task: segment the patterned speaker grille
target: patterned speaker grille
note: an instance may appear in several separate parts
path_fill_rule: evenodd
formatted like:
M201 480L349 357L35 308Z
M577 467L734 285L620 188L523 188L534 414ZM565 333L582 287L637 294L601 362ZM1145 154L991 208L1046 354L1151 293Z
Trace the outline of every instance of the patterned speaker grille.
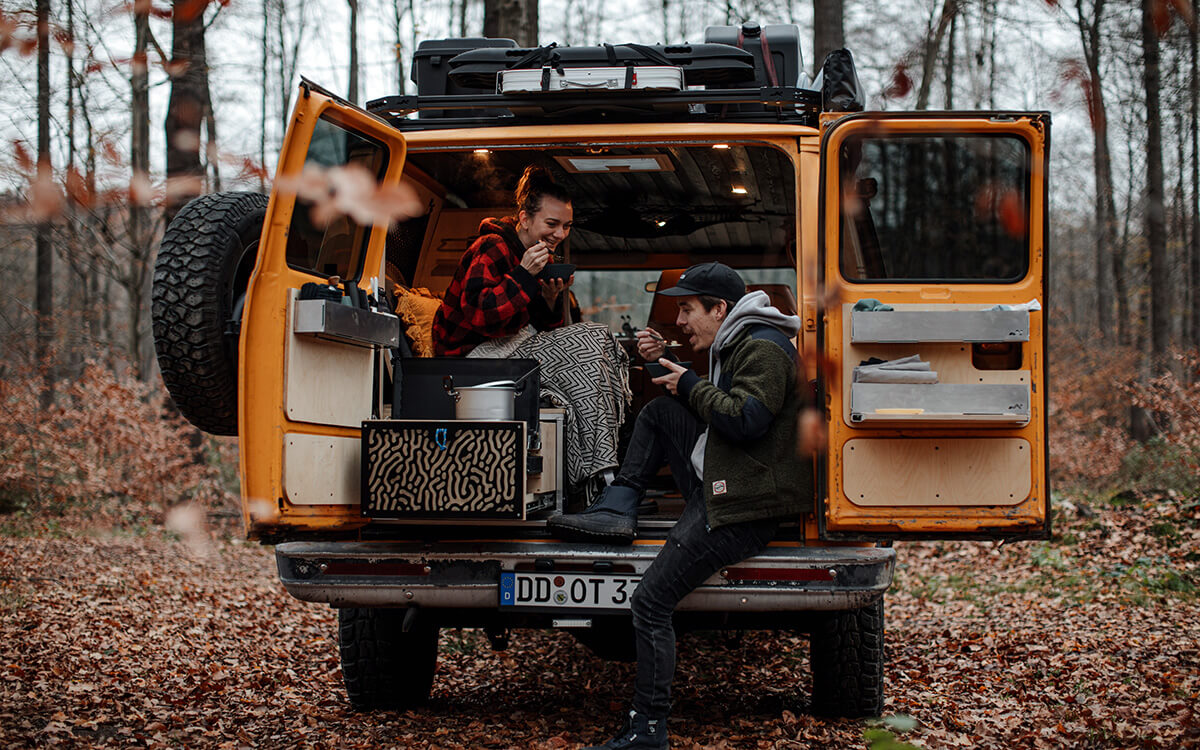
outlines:
M382 421L364 424L364 514L375 517L521 517L524 499L524 473L518 473L522 460L524 422L415 421Z

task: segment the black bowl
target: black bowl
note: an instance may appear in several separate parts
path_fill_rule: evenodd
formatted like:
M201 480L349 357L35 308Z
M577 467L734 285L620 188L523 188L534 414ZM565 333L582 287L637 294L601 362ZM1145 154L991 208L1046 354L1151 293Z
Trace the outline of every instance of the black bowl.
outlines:
M545 266L536 278L547 281L555 279L567 280L575 271L577 267L575 264L561 263L550 263Z
M672 372L669 368L656 362L646 362L644 366L647 372L652 378L656 378L664 376ZM689 361L675 363L686 369L690 369L692 363Z

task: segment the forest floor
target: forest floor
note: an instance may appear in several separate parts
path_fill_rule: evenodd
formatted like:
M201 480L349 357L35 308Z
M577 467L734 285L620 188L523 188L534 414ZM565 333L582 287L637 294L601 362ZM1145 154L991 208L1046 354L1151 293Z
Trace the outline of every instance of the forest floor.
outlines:
M0 516L0 747L52 746L267 747L570 748L606 740L616 728L634 676L632 664L601 661L563 632L517 631L506 652L492 652L478 630L443 630L438 671L429 705L409 712L355 713L346 704L336 649L334 609L292 600L277 582L271 550L232 539L228 530L181 537L151 524L101 532L83 515L52 520ZM903 719L888 726L899 740L920 747L1200 747L1200 506L1194 501L1153 493L1110 503L1059 499L1053 541L1006 544L933 542L899 544L896 587L887 595L887 716L911 716L916 726L902 731ZM739 640L700 632L681 637L671 733L674 748L869 747L870 722L809 717L807 645L803 637L752 631Z

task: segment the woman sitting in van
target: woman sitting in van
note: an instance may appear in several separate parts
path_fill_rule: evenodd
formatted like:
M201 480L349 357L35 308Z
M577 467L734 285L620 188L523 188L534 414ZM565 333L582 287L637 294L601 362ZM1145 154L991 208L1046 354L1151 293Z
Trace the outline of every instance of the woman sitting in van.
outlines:
M537 279L570 232L574 215L569 195L544 168L531 166L524 171L516 190L516 216L482 220L478 236L465 253L435 315L432 334L437 356L454 356L537 359L544 396L567 411L567 478L574 489L592 484L592 492L601 488L617 464L617 435L631 397L628 384L628 356L606 326L594 323L564 325L573 276L567 279Z

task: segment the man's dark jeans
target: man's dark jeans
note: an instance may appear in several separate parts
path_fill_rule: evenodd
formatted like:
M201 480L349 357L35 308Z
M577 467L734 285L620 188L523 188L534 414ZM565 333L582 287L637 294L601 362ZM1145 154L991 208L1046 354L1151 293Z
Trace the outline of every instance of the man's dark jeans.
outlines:
M638 414L623 462L613 484L629 486L643 493L664 462L669 464L672 475L681 494L687 499L700 486L691 463L691 453L704 427L699 418L677 399L665 396L652 399Z
M762 552L780 525L774 520L747 522L708 529L702 487L693 470L690 457L703 425L684 405L672 398L658 398L647 404L637 419L626 457L616 482L643 490L665 460L669 464L677 485L687 501L683 512L633 594L631 603L637 651L637 671L633 709L654 719L668 716L671 684L675 668L676 645L672 617L679 601L722 568Z

